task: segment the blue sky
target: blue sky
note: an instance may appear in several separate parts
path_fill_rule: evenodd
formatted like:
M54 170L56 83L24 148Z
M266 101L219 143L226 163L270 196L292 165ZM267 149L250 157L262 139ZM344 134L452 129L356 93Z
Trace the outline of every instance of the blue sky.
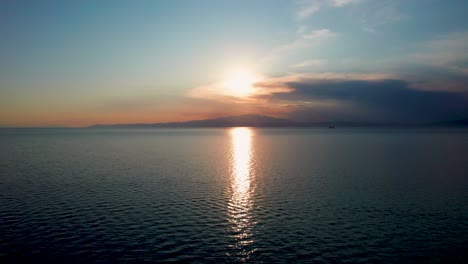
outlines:
M256 113L308 121L357 121L426 122L468 117L467 105L468 45L467 1L414 0L410 1L388 0L204 1L6 1L0 3L0 30L2 37L0 44L0 126L90 125L96 123L123 123L173 121L207 118L233 114ZM251 86L251 92L238 96L227 93L223 84L229 73L240 69L258 77Z

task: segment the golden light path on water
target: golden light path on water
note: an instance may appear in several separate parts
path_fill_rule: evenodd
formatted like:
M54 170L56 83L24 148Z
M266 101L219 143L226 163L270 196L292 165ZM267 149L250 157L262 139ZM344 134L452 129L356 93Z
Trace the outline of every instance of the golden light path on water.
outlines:
M231 175L230 184L231 194L228 206L228 215L232 230L230 230L231 235L235 242L231 247L235 253L235 255L241 259L247 259L252 250L250 247L253 243L252 234L252 229L254 225L251 212L253 207L252 200L252 194L253 190L252 186L252 158L253 154L252 145L252 132L251 128L241 127L230 129L231 143L231 156L230 165Z

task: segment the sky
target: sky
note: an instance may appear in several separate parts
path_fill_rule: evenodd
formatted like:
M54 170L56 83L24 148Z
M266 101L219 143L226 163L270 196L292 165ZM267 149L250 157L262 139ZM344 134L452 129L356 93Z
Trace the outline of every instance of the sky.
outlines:
M258 114L309 122L369 122L420 123L453 120L468 118L468 1L462 0L249 0L228 1L218 0L125 1L117 0L50 1L2 0L0 7L0 127L68 126L77 127L98 124L147 123L193 120L244 114Z

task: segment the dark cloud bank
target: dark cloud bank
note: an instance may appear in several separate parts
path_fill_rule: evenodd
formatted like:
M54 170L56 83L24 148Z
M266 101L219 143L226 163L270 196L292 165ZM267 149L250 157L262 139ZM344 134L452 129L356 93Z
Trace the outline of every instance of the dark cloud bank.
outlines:
M273 95L274 100L285 102L307 102L295 105L289 117L299 120L308 121L349 121L391 123L419 123L463 119L468 118L468 96L467 92L433 91L410 88L410 83L403 80L306 80L281 82L274 85L289 87L295 90L289 93L278 93ZM325 106L319 102L329 102Z

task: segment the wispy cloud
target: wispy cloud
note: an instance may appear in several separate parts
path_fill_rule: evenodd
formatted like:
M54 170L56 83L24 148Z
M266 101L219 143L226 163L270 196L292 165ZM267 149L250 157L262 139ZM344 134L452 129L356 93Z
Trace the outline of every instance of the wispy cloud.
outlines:
M312 30L307 32L303 32L300 34L298 36L295 40L282 46L278 48L279 51L286 50L294 50L299 48L303 48L311 45L318 44L323 41L330 39L336 36L338 34L328 29L320 29L318 30Z
M370 8L362 13L361 22L363 30L368 32L375 33L377 32L379 28L384 26L389 25L409 19L409 16L403 13L393 1L383 1L378 4Z
M362 0L295 0L296 12L296 18L301 21L306 19L310 17L319 11L323 8L332 7L341 7L362 2Z
M361 2L363 0L329 0L329 1L333 6L340 7Z
M429 41L421 43L413 49L406 53L381 62L397 75L412 81L414 87L426 90L463 91L468 92L468 86L466 85L468 78L468 43L468 32L453 32L441 35Z
M287 55L287 54L296 52L304 49L308 49L319 46L328 40L335 38L338 34L334 32L329 29L307 30L303 27L297 34L296 38L290 42L279 46L272 50L262 61L262 63L271 62L272 60L279 59Z
M359 11L361 18L362 30L374 33L381 27L409 19L408 15L402 12L397 4L394 0L380 0L378 1L367 1L367 5L361 5L364 7L359 9ZM302 23L309 18L323 9L341 8L366 2L365 0L296 0L294 3L296 12L295 16L298 21ZM303 28L302 24L299 29Z
M468 32L452 32L450 33L438 36L437 38L422 45L419 51L410 55L408 59L413 62L417 62L422 64L449 68L455 71L459 71L468 74Z
M312 60L308 60L292 65L291 68L296 69L307 69L314 68L325 65L326 64L326 60L316 59L310 59Z
M309 17L315 13L319 11L322 5L322 1L320 0L297 0L299 1L295 1L296 9L297 9L296 14L297 19L299 20L303 20Z

